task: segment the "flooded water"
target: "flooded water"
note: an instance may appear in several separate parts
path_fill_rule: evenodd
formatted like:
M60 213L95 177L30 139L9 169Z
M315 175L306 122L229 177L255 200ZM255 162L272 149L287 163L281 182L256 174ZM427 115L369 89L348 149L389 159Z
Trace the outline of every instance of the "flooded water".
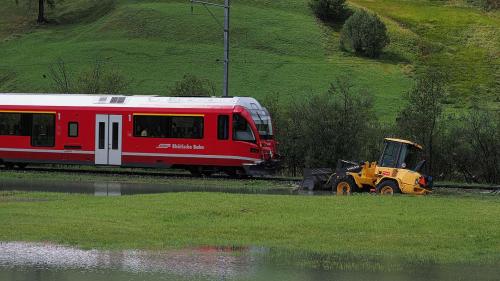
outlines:
M300 190L291 187L275 188L268 188L264 186L267 182L263 182L263 187L236 187L210 186L200 186L178 185L155 183L130 183L108 182L80 182L58 181L45 180L39 181L20 179L3 179L0 183L0 191L25 191L54 192L92 194L96 196L116 196L140 194L147 194L177 192L219 192L243 194L264 194L287 195L320 196L331 196L336 194L329 191L316 191ZM500 189L494 189L490 190L482 189L440 188L436 188L432 193L436 195L465 195L470 194L493 195L500 195Z
M141 194L166 193L171 192L219 192L249 194L290 194L297 193L291 188L286 188L272 189L264 187L259 188L245 187L238 188L232 187L204 186L199 186L177 185L156 183L128 183L106 182L80 182L58 181L42 180L44 181L36 181L19 179L0 180L0 191L11 191L15 190L20 191L58 192L71 193L93 194L97 196L115 196ZM263 185L267 184L264 181Z
M5 281L47 281L70 280L74 281L93 280L149 281L158 280L332 280L498 280L500 269L492 267L419 265L407 266L390 263L385 264L375 260L358 260L347 257L296 253L256 247L241 248L221 247L205 247L166 251L147 251L137 250L115 251L84 250L58 245L40 243L0 242L0 280Z

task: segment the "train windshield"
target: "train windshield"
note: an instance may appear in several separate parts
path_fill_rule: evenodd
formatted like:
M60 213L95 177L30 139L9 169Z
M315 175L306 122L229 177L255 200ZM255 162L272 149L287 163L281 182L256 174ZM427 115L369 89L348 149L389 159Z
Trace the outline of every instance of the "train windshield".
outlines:
M251 115L259 132L261 139L272 139L273 137L273 130L270 115L266 108L261 109L263 110L254 109L250 110Z

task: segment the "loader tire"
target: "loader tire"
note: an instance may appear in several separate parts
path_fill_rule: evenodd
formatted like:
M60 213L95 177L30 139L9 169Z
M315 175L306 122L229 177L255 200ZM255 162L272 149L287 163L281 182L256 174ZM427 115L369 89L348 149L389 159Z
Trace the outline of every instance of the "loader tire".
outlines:
M386 180L377 185L376 190L377 193L383 195L389 195L398 194L402 193L397 183L391 180Z
M349 195L355 192L358 192L359 190L358 186L357 186L354 181L351 177L347 177L342 179L337 180L334 186L336 193L336 195Z

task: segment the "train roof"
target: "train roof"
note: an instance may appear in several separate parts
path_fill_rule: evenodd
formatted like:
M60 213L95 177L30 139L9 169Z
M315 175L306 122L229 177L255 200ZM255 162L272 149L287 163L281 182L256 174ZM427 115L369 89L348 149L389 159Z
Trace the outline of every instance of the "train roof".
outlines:
M263 109L258 101L250 97L230 97L226 98L214 97L168 97L137 95L132 96L122 95L94 95L72 94L22 94L0 93L0 106L6 105L9 106L35 106L66 107L116 107L139 108L201 108L224 107L231 108L237 106L242 106L251 109Z

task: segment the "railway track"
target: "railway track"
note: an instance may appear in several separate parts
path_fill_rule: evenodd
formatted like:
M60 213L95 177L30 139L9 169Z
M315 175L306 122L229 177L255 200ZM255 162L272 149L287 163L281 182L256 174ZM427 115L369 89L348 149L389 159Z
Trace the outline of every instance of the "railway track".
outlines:
M107 175L111 174L129 176L142 176L162 178L164 177L179 178L203 178L192 175L186 172L176 171L161 171L157 169L150 168L152 169L143 168L145 169L120 168L112 169L105 167L101 168L97 167L87 168L77 168L78 166L73 167L69 166L30 166L23 169L13 169L19 171L44 172L76 173L79 174L90 174ZM282 182L299 183L302 179L287 177L262 177L240 178L233 178L223 174L215 174L205 178L236 180L250 180L267 181Z

